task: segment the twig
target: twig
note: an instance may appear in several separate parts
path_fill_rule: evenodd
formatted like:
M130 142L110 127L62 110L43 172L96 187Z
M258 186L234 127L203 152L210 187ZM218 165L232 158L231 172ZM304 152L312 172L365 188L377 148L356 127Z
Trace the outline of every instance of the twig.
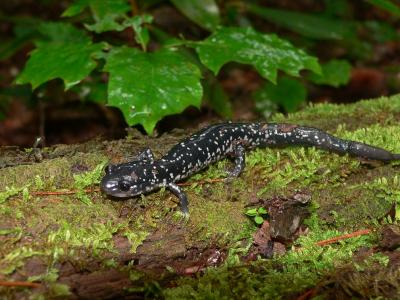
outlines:
M355 232L338 236L333 238L319 241L315 243L315 245L322 246L323 246L335 243L341 240L347 239L363 235L366 235L370 233L371 232L369 229L365 229L363 230L355 231Z
M297 298L297 300L305 300L310 299L314 296L315 292L316 291L312 288L313 289L308 290Z
M322 246L324 246L335 243L341 240L347 239L363 235L367 235L372 231L368 229L362 229L364 230L359 230L351 233L342 235L332 238L316 242L315 245ZM315 288L311 288L297 298L297 300L305 300L310 299L315 296L316 291ZM299 248L296 250L300 250L303 248Z
M65 191L43 191L31 192L31 195L38 196L57 195L66 195L75 194L79 192L80 191L74 190L67 190ZM95 192L99 192L101 190L98 188L93 188L89 189L85 189L84 191L87 193Z
M139 14L139 9L137 4L135 0L130 0L131 9L133 17L134 16L135 16Z
M41 287L41 284L37 283L22 281L0 281L0 286L13 287L26 287L37 288Z

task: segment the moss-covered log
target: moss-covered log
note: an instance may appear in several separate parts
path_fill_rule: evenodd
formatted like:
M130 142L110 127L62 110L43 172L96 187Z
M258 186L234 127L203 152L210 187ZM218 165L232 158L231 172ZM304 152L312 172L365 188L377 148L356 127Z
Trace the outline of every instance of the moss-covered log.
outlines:
M324 152L313 148L257 149L247 154L247 166L241 177L231 182L216 181L224 176L230 161L223 161L188 179L185 188L190 200L190 220L181 219L175 198L166 190L122 202L109 199L100 193L97 185L107 161L115 163L128 160L145 147L150 147L159 157L189 132L178 131L158 138L150 138L132 134L125 140L108 142L95 140L82 145L50 147L42 150L43 160L35 163L29 152L8 147L0 149L0 280L5 285L12 281L38 283L32 287L0 287L0 295L11 298L30 297L109 298L154 296L170 298L250 298L259 299L305 295L330 294L333 285L341 296L370 297L400 297L399 245L387 246L388 241L398 239L398 231L400 196L399 161L388 164L366 161ZM357 140L400 153L400 96L395 96L346 105L316 105L290 116L275 116L272 122L284 122L317 127L343 138ZM279 219L279 214L290 211L286 203L304 200L309 203L306 225L289 232L277 234L286 219L293 225L296 212ZM326 246L316 246L315 242L368 227L371 233ZM281 251L272 251L274 258L254 260L259 253L254 248L270 241L276 238L273 248L283 244ZM266 216L261 235L256 223L244 213L262 206L271 214ZM339 275L349 271L347 281ZM186 274L196 274L196 279L188 278ZM379 243L380 232L384 242Z

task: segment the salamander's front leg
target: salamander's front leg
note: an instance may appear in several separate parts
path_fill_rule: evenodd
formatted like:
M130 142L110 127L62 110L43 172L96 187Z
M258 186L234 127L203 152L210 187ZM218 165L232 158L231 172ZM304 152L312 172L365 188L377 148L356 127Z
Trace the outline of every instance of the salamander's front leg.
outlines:
M149 163L153 163L154 161L154 155L151 149L149 148L145 148L143 151L138 154L137 159L137 160L141 161L145 161Z
M189 212L187 196L186 195L180 187L174 183L169 183L167 187L173 194L179 198L181 210L183 214L187 217L189 216Z
M245 147L241 144L235 144L233 151L231 155L235 157L235 166L233 170L228 173L228 178L237 177L240 175L243 170L245 166Z

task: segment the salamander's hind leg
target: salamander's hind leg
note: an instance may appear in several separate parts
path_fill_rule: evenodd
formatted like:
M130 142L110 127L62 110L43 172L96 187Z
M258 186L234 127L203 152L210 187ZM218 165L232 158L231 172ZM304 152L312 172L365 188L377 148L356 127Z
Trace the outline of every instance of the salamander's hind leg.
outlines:
M169 183L167 187L175 196L179 198L181 210L185 217L189 217L189 212L187 196L186 195L180 187L174 183Z
M243 170L245 166L245 147L241 144L235 144L233 150L234 151L230 154L236 159L234 160L235 166L232 171L228 172L228 178L238 177L241 173Z

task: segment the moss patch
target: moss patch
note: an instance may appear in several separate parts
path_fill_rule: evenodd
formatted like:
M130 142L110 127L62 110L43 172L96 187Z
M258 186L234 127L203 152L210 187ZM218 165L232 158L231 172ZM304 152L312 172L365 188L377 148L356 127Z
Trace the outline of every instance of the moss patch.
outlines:
M185 278L170 282L157 279L147 286L157 292L165 283L169 287L164 294L167 298L237 298L241 297L259 299L298 295L317 284L336 269L349 265L355 269L352 258L360 247L376 247L374 235L356 238L321 248L314 245L316 241L366 227L377 229L381 222L397 222L387 215L393 204L400 205L399 163L371 163L310 148L292 147L284 149L259 149L249 152L246 157L247 165L241 177L230 182L213 182L209 179L224 178L228 168L234 167L226 159L187 180L193 184L184 188L189 197L191 216L188 221L172 217L177 209L177 200L166 190L126 201L113 201L96 190L98 181L102 175L102 166L110 157L115 162L125 161L147 145L160 155L187 133L180 133L155 139L131 137L126 140L85 147L46 149L52 156L43 162L0 169L0 243L0 277L5 280L36 280L48 284L43 296L66 295L74 290L60 284L62 279L55 276L32 277L30 265L37 258L43 266L43 274L64 264L71 264L78 270L93 273L102 270L111 270L137 274L136 263L154 259L150 257L136 259L134 255L142 244L152 239L156 232L155 250L168 248L168 235L173 233L182 244L183 251L171 251L171 257L183 253L178 259L185 259L184 249L201 249L211 244L216 248L229 249L230 256L224 266L207 270L204 276L195 279ZM315 126L344 138L365 142L400 153L400 96L382 98L346 106L316 105L289 117L275 116L274 121ZM292 195L299 190L305 190L311 195L315 210L309 222L309 233L301 237L286 255L269 260L259 260L250 264L242 264L235 253L243 252L243 244L250 244L256 227L243 213L251 207L256 207L270 198ZM0 288L0 295L11 295L4 288ZM178 239L181 231L184 238Z

